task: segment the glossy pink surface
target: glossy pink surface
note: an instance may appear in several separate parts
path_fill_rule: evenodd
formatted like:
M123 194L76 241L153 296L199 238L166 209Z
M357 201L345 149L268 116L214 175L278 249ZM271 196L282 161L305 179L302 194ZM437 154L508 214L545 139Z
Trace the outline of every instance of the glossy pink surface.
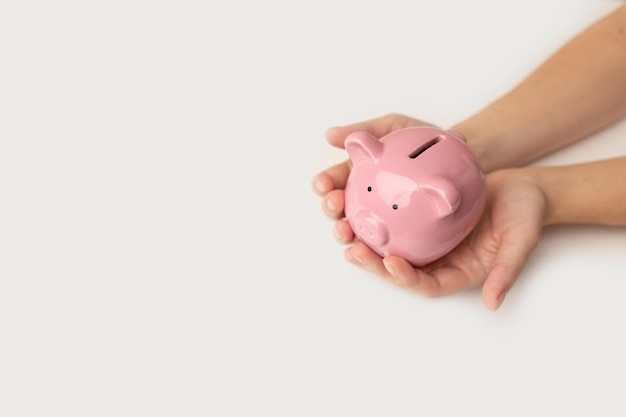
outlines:
M353 165L345 190L345 215L357 237L383 257L391 254L403 257L415 266L421 266L440 258L461 242L477 224L485 205L486 195L484 176L461 133L428 127L411 127L395 131L378 140L366 132L354 132L345 139L345 146Z

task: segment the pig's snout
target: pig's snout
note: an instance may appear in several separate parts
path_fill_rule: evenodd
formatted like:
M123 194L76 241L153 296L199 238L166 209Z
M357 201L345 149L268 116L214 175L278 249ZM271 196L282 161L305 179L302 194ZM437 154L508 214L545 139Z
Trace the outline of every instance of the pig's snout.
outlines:
M389 232L383 221L379 217L368 211L361 211L355 216L354 220L355 234L362 240L375 246L381 246L386 244L389 239Z

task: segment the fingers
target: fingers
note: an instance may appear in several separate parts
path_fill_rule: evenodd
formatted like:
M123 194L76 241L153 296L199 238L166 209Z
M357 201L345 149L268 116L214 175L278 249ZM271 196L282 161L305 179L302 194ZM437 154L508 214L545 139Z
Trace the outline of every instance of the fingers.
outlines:
M344 253L344 258L348 261L386 280L402 287L416 289L419 291L419 284L423 281L420 275L424 273L414 268L411 264L401 257L394 256L390 256L383 258L367 246L362 241L356 241L353 246L349 247Z
M455 294L476 286L484 281L478 277L485 276L483 271L475 270L480 268L476 265L472 265L471 271L456 266L443 258L431 264L417 268L401 257L390 255L382 258L358 240L354 245L345 251L344 256L346 260L384 279L401 287L429 298L435 298Z
M315 175L312 181L312 186L315 193L322 196L333 190L340 189L344 189L348 179L352 165L350 159L335 165Z
M407 261L400 257L391 255L383 258L383 263L392 281L393 281L398 285L405 288L417 289L420 283L420 277L418 271Z
M315 176L312 183L314 191L319 195L323 196L322 204L322 208L327 217L333 219L339 219L344 217L344 211L345 203L344 190L350 171L351 165L349 160L331 167ZM348 239L348 234L343 232L343 227L340 227L339 232L344 241ZM336 229L335 233L338 233Z
M353 246L347 249L344 253L344 258L348 261L384 279L402 287L413 289L419 292L422 271L417 270L407 261L400 257L391 255L383 258L368 247L362 241L357 241Z
M355 236L348 222L344 220L339 220L335 223L334 230L334 235L338 242L344 244L348 244L354 242Z
M362 242L358 242L345 252L345 259L397 285L430 298L456 293L467 288L467 276L461 271L453 267L437 267L431 274L420 268L416 268L403 258L392 255L382 258L368 248Z
M503 302L509 289L512 287L517 277L517 274L513 272L509 266L505 264L497 264L492 270L484 284L482 290L483 302L485 306L491 310L495 310L499 309Z
M360 241L356 241L354 245L348 248L344 253L344 258L350 262L385 279L391 279L391 277L387 271L380 256Z
M402 128L412 126L435 126L431 124L399 114L389 114L384 116L344 126L332 127L326 131L326 139L332 145L339 148L343 148L345 139L350 133L357 131L365 131L378 138L380 138L393 131Z
M345 198L343 190L331 190L327 195L323 197L322 204L322 208L324 212L329 218L337 220L344 217Z
M425 296L432 298L454 294L476 285L472 278L474 275L470 274L466 271L451 265L447 265L444 259L433 264L418 268L413 267L409 262L402 258L390 255L383 260L384 264L387 270L397 284Z

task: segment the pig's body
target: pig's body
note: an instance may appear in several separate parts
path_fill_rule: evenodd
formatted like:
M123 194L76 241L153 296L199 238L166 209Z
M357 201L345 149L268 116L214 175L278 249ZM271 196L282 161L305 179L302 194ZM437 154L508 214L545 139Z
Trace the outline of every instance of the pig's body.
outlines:
M465 238L478 222L485 205L486 193L483 173L460 133L427 127L412 127L395 131L379 140L365 132L355 132L346 138L345 145L353 165L345 190L345 212L347 219L358 238L383 257L392 254L404 258L416 266L422 266L439 258L449 252Z

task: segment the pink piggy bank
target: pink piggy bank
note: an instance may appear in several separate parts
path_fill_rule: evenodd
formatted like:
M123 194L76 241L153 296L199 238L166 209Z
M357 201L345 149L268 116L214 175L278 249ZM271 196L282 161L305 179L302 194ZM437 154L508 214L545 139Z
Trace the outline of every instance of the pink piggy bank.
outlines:
M345 139L345 147L353 164L345 189L345 215L357 238L383 257L391 254L402 257L415 266L422 266L443 256L460 243L476 225L485 206L486 194L484 175L461 133L429 127L409 127L392 132L379 140L365 132L354 132Z

